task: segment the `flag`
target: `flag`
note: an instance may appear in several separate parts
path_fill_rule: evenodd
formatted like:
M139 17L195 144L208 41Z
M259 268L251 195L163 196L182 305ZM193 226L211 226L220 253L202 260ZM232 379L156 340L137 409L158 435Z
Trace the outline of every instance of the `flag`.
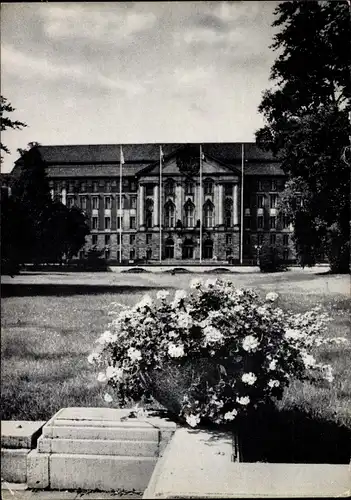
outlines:
M160 158L163 163L164 160L164 155L163 150L161 145L160 148Z
M125 163L123 152L122 146L120 146L120 163L123 164Z

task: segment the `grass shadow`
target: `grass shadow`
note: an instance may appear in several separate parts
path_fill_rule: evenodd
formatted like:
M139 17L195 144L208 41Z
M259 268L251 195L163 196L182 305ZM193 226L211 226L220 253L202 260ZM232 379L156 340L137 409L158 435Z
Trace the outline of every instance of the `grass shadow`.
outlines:
M106 285L96 284L92 285L68 284L19 284L1 284L1 294L3 298L8 297L42 296L60 296L83 295L95 295L117 293L123 294L143 292L154 290L158 290L159 286L155 286L111 285Z

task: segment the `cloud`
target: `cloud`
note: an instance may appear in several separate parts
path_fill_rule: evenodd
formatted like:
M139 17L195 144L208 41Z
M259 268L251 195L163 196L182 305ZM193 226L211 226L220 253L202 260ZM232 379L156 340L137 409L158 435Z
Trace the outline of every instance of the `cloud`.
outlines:
M78 38L95 41L103 39L107 41L113 40L127 43L130 38L146 30L150 30L155 24L156 18L155 14L151 12L139 12L131 8L124 8L126 4L99 4L61 4L63 5L45 6L42 10L42 14L44 21L44 30L48 37L55 38Z
M85 85L97 86L103 89L116 90L128 96L133 96L144 92L144 88L140 83L124 80L116 76L107 76L86 64L60 64L41 56L24 54L10 45L3 45L2 50L2 63L3 71L9 74L18 75L25 74L27 78L39 78L42 80L59 81L61 86L66 81L71 81L75 83L81 82Z

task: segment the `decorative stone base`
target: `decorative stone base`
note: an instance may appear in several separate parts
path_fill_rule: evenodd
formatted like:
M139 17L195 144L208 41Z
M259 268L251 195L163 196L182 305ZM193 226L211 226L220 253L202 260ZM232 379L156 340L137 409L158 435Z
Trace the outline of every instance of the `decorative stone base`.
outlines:
M37 448L27 456L28 486L34 489L75 489L107 491L121 489L145 491L158 458L162 454L176 427L175 423L156 417L149 417L143 420L129 417L131 410L123 410L100 408L67 408L59 411L43 428L43 435L39 438Z

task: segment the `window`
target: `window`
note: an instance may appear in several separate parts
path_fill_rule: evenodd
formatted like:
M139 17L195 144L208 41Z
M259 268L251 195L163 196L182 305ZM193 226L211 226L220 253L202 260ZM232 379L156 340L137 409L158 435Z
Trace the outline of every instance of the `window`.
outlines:
M153 196L153 194L154 188L152 184L146 184L146 190L145 188L146 194L146 196Z
M69 182L68 185L68 191L69 193L73 193L74 191L74 184L73 182Z
M245 229L250 229L251 227L251 218L246 216L245 218L244 216L244 225Z
M82 196L81 198L80 196L80 206L82 210L86 210L87 206L87 200L86 196Z
M174 227L175 223L175 208L173 203L167 203L165 207L165 227Z
M68 197L67 198L67 206L68 208L72 208L74 206L75 202L75 198L71 196L70 196Z
M104 206L105 210L110 210L111 208L111 198L110 196L106 196L104 199Z
M116 204L117 210L122 209L126 208L125 207L125 196L122 195L121 200L121 207L120 204L120 197L118 194L116 197Z
M227 234L226 237L226 243L227 245L231 245L232 243L232 236L231 234Z
M136 229L136 218L135 216L131 216L130 219L130 229Z
M96 246L98 242L98 235L92 235L92 246Z
M106 230L110 230L111 228L111 218L109 217L105 217L104 222L105 231Z
M168 238L165 242L165 258L168 259L173 259L174 257L174 242L172 238Z
M244 234L244 244L246 245L250 245L251 241L250 234L246 234L245 236Z
M185 205L185 226L188 227L194 227L194 206L191 202L187 202Z
M289 251L288 249L284 249L283 254L283 258L286 262L289 258Z
M260 208L264 208L264 196L262 195L258 195L257 198L257 207Z
M120 229L122 224L123 224L123 217L121 216L117 216L116 219L117 229Z
M135 243L136 239L135 235L130 235L129 239L130 245L136 244Z
M92 209L96 210L97 209L99 208L99 197L95 196L93 196L92 199Z
M287 235L283 235L283 243L284 245L288 245L289 243L289 236Z
M270 229L275 229L276 227L276 217L272 216L271 218L270 216Z
M206 239L203 246L203 258L206 259L212 259L213 257L213 241L210 239Z
M205 227L213 227L213 206L210 202L205 205L204 214Z
M146 212L146 216L145 221L147 229L152 227L152 224L153 214L151 210L147 210Z
M224 185L224 192L226 196L231 196L232 194L232 186L233 185L225 183L227 184Z
M257 228L259 229L263 229L264 218L262 216L258 216L260 217L257 217Z
M130 192L136 192L137 190L137 185L135 181L133 180L131 180L129 186Z
M111 183L110 181L106 181L105 186L105 192L111 192Z
M134 260L135 258L135 249L131 249L130 252L130 260Z
M86 192L86 184L85 182L81 182L80 189L81 192Z
M272 181L271 179L271 191L276 191L277 189L277 182L274 178Z
M110 235L105 235L105 246L110 245L111 239Z
M105 259L109 259L110 257L110 249L105 249Z
M92 217L92 228L93 230L97 230L98 228L98 217Z
M185 194L188 195L193 195L194 193L194 183L191 181L187 181L185 185Z
M151 244L152 240L152 234L146 234L146 244Z
M263 241L264 235L261 233L257 235L257 241L258 245L262 245L263 243Z
M130 208L132 209L136 209L137 207L137 198L135 196L131 196L133 197L130 197Z
M175 184L173 180L172 179L168 179L165 184L165 192L166 196L170 196L174 195L175 191Z
M257 190L259 191L263 191L263 184L262 180L258 180L257 183Z
M204 191L205 195L212 195L213 193L213 181L210 179L206 179L204 185Z
M98 192L98 182L96 181L94 181L92 186L93 188L93 192Z
M231 227L232 225L232 214L231 210L225 210L224 219L225 217L225 226L227 227Z
M273 209L277 208L278 195L277 194L273 194L271 195L270 196L270 208Z
M276 243L276 236L275 234L271 234L270 237L270 243L271 245L275 245Z
M288 229L289 227L289 218L287 216L283 216L283 229Z

